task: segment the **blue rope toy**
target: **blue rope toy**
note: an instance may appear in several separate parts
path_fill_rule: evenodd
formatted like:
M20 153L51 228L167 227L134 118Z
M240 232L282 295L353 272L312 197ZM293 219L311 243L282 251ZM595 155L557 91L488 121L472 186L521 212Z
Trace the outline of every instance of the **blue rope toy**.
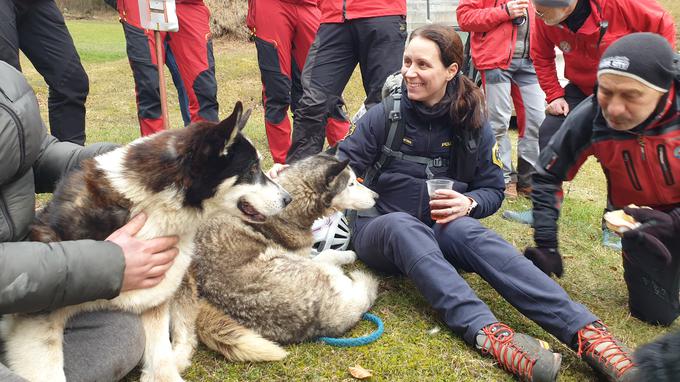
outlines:
M384 330L383 322L376 315L369 313L364 313L362 319L370 321L376 325L377 329L372 333L363 337L353 338L345 338L319 337L319 340L329 345L341 347L352 347L366 345L375 341L383 334Z

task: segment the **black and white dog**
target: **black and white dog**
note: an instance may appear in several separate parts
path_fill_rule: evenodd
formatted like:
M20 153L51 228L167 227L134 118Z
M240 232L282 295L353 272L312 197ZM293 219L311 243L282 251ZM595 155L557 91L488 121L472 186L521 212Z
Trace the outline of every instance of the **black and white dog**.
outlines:
M179 332L188 328L173 323L173 345L169 340L171 300L189 268L194 250L194 236L199 225L208 218L219 213L228 213L256 223L280 212L290 201L290 195L262 173L258 152L251 142L240 133L245 125L250 112L243 113L240 101L230 116L220 123L201 122L184 129L171 130L140 139L83 163L80 169L69 174L58 186L53 199L37 218L31 233L31 239L46 242L81 239L104 239L136 214L143 212L149 217L137 237L145 239L170 235L179 235L179 254L162 282L153 288L123 292L113 300L100 300L63 308L50 313L5 316L1 326L6 348L6 360L13 371L30 381L64 381L62 340L65 323L72 316L81 311L108 309L118 309L141 314L146 336L142 381L181 381L180 370L189 363L174 354L173 347L182 346L176 342L193 335Z

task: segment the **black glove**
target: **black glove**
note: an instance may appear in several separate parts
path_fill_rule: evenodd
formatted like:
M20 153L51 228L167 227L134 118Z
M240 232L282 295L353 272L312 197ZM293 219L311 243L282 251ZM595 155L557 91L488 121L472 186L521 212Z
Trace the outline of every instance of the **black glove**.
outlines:
M549 276L553 273L558 277L563 276L563 269L562 258L557 248L537 247L527 247L524 252L524 256L533 262L534 265Z
M680 208L669 213L647 208L637 208L625 207L624 212L643 224L639 227L625 232L621 235L625 241L632 243L651 246L651 252L659 255L666 264L670 264L672 260L671 254L666 245L680 240Z

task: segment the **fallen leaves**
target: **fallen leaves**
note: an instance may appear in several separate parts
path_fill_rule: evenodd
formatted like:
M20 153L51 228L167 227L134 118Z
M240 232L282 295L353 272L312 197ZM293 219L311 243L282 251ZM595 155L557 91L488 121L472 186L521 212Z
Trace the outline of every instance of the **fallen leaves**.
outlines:
M348 369L351 375L356 379L362 380L365 379L372 377L372 370L369 370L365 369L359 365L357 365L353 367L349 367Z

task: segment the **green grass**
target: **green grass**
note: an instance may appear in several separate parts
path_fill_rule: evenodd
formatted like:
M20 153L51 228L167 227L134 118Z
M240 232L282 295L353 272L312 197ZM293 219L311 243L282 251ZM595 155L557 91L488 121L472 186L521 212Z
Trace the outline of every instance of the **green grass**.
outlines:
M514 380L487 359L483 358L443 325L409 281L399 277L382 278L380 295L373 311L383 319L386 328L383 337L373 345L349 349L309 343L289 347L290 356L282 362L251 364L247 363L235 364L226 362L218 355L202 347L197 353L192 366L184 376L191 381L335 381L352 380L346 368L357 364L374 371L373 381L487 381ZM600 220L605 201L605 187L600 168L593 159L585 164L575 181L565 185L566 196L560 224L560 242L566 270L564 278L557 280L575 300L585 305L604 320L620 338L632 346L647 342L659 335L679 327L678 322L669 329L650 326L630 317L626 305L627 294L622 272L620 254L600 246ZM91 81L87 118L88 142L109 141L125 143L139 136L135 107L133 82L125 51L121 26L112 18L108 20L81 20L68 22ZM217 41L215 47L221 116L227 116L236 101L240 100L254 110L246 130L262 152L266 167L272 163L266 145L260 95L261 89L254 45L242 42ZM594 381L598 377L575 354L517 311L476 275L464 275L472 287L498 317L516 329L546 340L564 355L561 381ZM532 244L532 231L527 227L507 222L499 218L501 210L527 208L531 205L525 198L505 202L498 214L484 220L484 224L495 230L519 249ZM364 100L358 70L344 93L350 113L354 112ZM25 72L37 93L45 122L47 90L41 78L24 58ZM173 87L169 86L170 125L178 127L181 122ZM362 323L349 334L356 336L372 330L369 324ZM671 0L665 0L666 5L678 16L680 7ZM437 327L442 329L432 335L430 330Z

